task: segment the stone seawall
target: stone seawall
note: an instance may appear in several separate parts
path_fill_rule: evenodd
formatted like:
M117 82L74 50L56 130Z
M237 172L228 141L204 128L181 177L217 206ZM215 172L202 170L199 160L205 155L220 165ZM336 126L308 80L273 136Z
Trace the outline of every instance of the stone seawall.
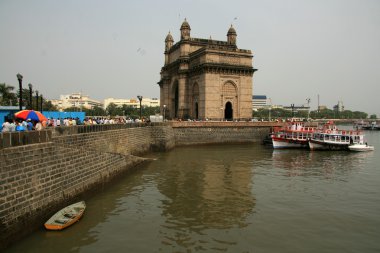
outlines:
M212 144L225 143L253 143L262 142L263 138L268 134L270 129L274 125L273 123L257 122L173 122L171 125L173 128L175 139L175 146L186 145Z
M68 134L63 131L53 133L51 142L33 144L0 149L1 178L0 185L0 249L5 248L9 243L38 228L57 210L76 200L87 191L107 182L122 173L126 172L148 159L135 156L145 154L153 150L162 151L174 148L174 140L172 128L168 126L149 126L77 134Z
M1 176L1 202L0 206L1 234L1 246L5 246L10 240L29 232L29 230L34 229L36 224L42 225L50 215L65 203L68 203L84 192L103 182L107 182L121 172L142 162L141 158L117 154L105 153L82 149L70 148L50 143L34 144L0 150Z
M122 173L127 172L148 159L137 157L152 151L167 151L179 145L192 145L213 143L246 142L259 142L268 132L270 126L262 125L238 124L218 122L220 124L207 122L201 123L178 122L173 124L118 129L111 127L97 132L80 133L73 128L67 131L63 128L52 130L51 141L33 144L4 148L0 148L0 222L0 250L12 242L40 227L54 212L71 203L82 198L83 194L111 180Z

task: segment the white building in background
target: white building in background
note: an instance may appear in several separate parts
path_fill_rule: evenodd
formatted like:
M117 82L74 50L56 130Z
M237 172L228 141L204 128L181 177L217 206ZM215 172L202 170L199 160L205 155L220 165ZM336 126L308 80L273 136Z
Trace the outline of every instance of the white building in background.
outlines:
M50 100L51 103L56 106L61 111L71 107L83 108L88 109L92 109L96 106L99 107L103 107L103 104L99 101L92 99L87 95L83 95L82 93L73 93L69 95L60 95L60 99L54 99Z
M104 101L104 109L105 109L112 103L116 105L116 106L120 106L120 107L124 105L129 106L135 108L140 108L140 102L137 98L129 99L122 99L110 98L106 98ZM142 106L145 107L156 107L160 106L160 100L157 98L144 98L143 96L141 103Z
M266 95L253 95L252 98L252 108L255 112L256 111L261 108L266 108L271 104L267 102L269 100Z

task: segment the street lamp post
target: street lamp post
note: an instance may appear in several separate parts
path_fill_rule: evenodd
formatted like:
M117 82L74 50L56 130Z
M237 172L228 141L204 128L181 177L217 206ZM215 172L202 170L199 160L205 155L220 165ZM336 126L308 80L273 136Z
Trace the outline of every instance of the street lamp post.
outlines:
M43 108L43 97L41 93L40 98L40 110L42 114Z
M22 75L18 73L17 76L17 77L19 84L19 109L21 112L23 104L22 101L22 81L23 77Z
M165 121L166 105L164 103L163 108L163 121Z
M32 96L32 84L30 83L28 84L29 90L29 109L32 110L33 110L33 104L32 99L33 101Z
M271 102L270 103L268 110L268 115L269 113L268 117L268 120L271 121L271 116L272 102L271 98L269 98L267 99Z
M37 112L39 108L39 93L37 89L36 91L36 108Z
M137 98L139 99L140 105L140 121L142 118L142 108L141 104L142 100L143 97L140 95L138 95Z

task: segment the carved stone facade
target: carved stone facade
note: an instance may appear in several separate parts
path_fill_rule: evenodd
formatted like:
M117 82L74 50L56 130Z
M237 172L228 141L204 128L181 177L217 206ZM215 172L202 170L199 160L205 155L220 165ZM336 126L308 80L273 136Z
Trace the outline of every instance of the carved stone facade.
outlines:
M253 73L257 70L253 68L253 56L251 50L238 49L236 45L236 39L237 35L235 29L231 26L228 31L227 36L227 41L221 41L209 39L190 38L190 26L185 19L180 28L181 34L181 40L175 44L170 31L165 40L165 63L161 70L161 79L158 83L160 87L160 101L161 109L166 118L192 119L229 120L243 120L252 118L252 99Z

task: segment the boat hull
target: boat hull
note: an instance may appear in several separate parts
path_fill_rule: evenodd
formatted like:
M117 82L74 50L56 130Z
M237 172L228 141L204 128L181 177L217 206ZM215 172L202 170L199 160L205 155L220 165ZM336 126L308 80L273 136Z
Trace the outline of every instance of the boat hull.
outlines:
M359 152L373 151L374 149L374 147L373 146L369 146L364 144L358 144L356 145L351 145L348 147L350 151Z
M81 201L66 207L60 210L51 217L44 225L47 230L62 230L72 225L78 221L82 217L85 210L86 206L84 201Z
M287 139L276 138L272 138L272 144L274 149L278 149L293 148L307 148L308 146L308 142L306 141L291 140Z
M310 150L348 150L348 148L349 144L341 143L335 143L323 142L314 140L310 140L309 142L309 146Z

